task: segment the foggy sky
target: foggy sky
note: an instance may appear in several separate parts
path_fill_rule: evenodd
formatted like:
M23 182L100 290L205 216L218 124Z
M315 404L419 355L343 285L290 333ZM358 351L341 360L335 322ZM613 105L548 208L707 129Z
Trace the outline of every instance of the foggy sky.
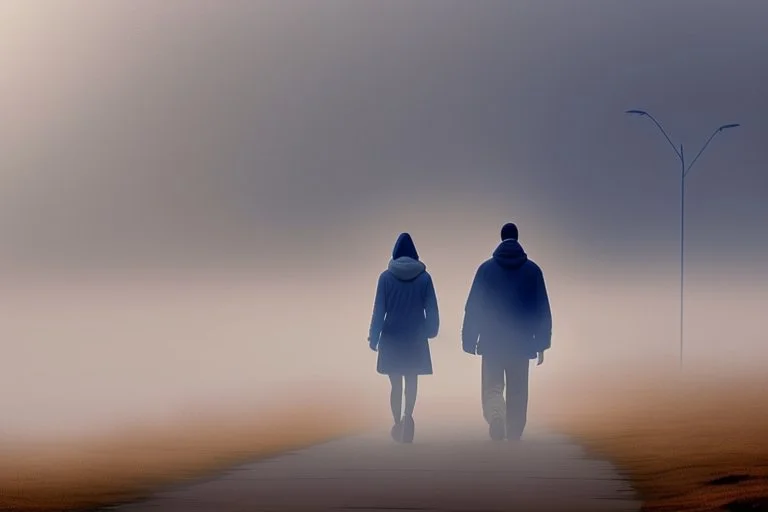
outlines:
M301 263L310 255L331 265L365 246L387 252L396 234L420 222L422 233L439 231L442 243L431 252L456 248L469 230L483 234L491 249L503 221L519 220L522 235L548 240L545 262L568 256L615 266L662 263L674 273L679 233L679 167L671 149L649 121L623 115L626 108L647 108L691 157L720 123L740 122L744 127L719 135L696 166L688 185L688 249L692 264L720 267L725 261L762 269L768 238L763 219L768 211L768 177L764 171L768 80L766 20L768 9L764 1L569 1L466 2L443 0L412 2L359 1L141 1L122 3L6 1L0 8L0 86L1 136L0 257L6 270L92 269L160 264L221 266L265 262ZM458 222L472 212L485 223Z

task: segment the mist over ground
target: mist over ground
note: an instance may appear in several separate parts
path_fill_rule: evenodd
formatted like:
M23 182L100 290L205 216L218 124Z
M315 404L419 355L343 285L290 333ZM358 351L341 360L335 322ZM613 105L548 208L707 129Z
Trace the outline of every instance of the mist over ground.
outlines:
M323 262L306 268L238 269L217 273L206 270L192 274L127 274L95 279L29 281L6 287L0 334L6 343L0 366L0 385L9 392L2 394L3 428L7 434L90 432L166 417L186 408L234 405L246 411L285 400L316 405L346 389L365 401L387 421L388 379L375 373L375 354L368 349L366 339L376 279L388 260L393 231L363 225L370 253ZM543 366L532 369L532 419L539 408L554 408L576 384L597 391L614 380L648 378L676 369L678 361L679 286L674 276L643 275L628 267L624 272L596 273L577 252L568 254L568 265L556 265L557 255L537 248L547 246L545 235L524 227L521 242L544 269L555 321L552 347ZM688 372L708 372L712 379L736 375L761 374L767 357L762 312L767 297L764 276L741 279L736 275L727 281L693 269L688 276L685 360ZM495 230L467 230L460 240L427 235L428 223L414 223L414 238L435 282L441 314L441 334L431 342L435 374L421 379L419 408L454 401L479 405L479 359L462 353L459 345L464 302L475 268L495 247Z

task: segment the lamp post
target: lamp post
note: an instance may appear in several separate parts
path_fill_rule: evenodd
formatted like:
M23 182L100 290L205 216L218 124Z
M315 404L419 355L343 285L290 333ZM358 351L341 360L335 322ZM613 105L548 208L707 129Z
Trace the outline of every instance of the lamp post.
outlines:
M627 114L636 115L649 118L659 129L671 146L679 160L681 165L680 182L681 198L680 239L680 356L680 368L682 368L683 362L684 304L684 245L685 223L685 179L693 166L710 143L715 136L724 130L741 126L738 124L725 124L716 129L709 138L687 167L686 168L684 153L682 143L678 150L658 121L650 114L646 111L634 109L626 111Z

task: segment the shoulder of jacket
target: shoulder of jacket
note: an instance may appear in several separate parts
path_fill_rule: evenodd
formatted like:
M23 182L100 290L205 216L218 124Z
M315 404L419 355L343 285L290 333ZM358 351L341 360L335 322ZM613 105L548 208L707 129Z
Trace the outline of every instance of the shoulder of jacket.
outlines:
M541 269L538 264L537 264L533 261L529 259L528 259L525 264L531 271L539 274L543 274L542 270Z
M429 275L427 271L424 271L415 278L413 280L414 283L416 283L426 291L432 283L431 275Z
M493 258L489 258L481 263L478 268L478 272L484 271L495 263L495 261Z

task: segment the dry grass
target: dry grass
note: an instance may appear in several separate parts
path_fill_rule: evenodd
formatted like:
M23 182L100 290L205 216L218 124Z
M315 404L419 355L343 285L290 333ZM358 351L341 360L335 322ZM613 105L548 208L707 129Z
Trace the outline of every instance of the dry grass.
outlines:
M760 379L724 379L703 376L680 378L663 376L650 381L608 385L609 379L594 379L601 389L582 388L559 405L560 411L551 417L561 429L575 436L594 453L612 460L628 474L644 502L644 511L661 511L768 510L768 376Z
M345 408L332 404L298 407L289 406L277 407L256 413L222 412L180 417L175 421L150 426L132 427L97 438L18 442L6 441L0 445L0 510L43 511L86 509L138 498L159 487L180 482L261 457L269 456L287 450L307 446L366 428L365 415L351 409L347 403Z

